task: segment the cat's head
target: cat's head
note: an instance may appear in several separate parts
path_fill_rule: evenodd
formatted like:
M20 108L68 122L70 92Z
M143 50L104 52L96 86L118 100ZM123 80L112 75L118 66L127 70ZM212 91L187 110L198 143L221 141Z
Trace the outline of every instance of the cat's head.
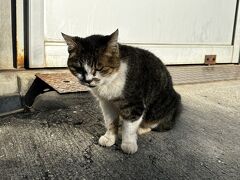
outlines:
M110 35L105 36L99 35L93 35L85 38L81 38L76 36L71 36L61 33L66 42L68 46L68 51L69 55L67 64L72 74L78 78L82 84L90 87L94 87L102 83L104 78L110 76L119 70L120 62L119 56L118 35L118 30Z

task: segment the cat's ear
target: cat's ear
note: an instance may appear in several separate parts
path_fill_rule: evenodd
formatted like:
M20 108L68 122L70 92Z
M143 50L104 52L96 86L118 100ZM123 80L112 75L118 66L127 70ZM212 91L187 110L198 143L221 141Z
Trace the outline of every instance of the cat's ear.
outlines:
M75 41L75 37L70 36L63 33L61 33L68 46L68 50L70 51L76 48L77 47L77 43Z
M119 31L118 29L110 35L110 38L109 45L113 46L117 46L118 41L118 37Z
M118 29L110 35L110 40L108 42L108 51L114 52L118 51L118 36L119 32Z

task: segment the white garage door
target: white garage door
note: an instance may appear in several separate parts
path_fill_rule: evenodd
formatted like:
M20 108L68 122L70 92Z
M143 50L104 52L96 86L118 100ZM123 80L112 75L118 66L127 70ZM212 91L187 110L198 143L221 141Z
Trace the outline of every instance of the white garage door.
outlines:
M67 53L66 46L61 36L61 32L72 35L77 35L81 37L85 37L92 34L110 34L118 28L120 32L119 42L148 49L154 53L167 64L200 64L204 63L205 55L217 55L217 63L232 63L238 60L233 58L234 48L234 29L236 26L236 10L237 0L139 0L87 0L30 0L30 67L66 67Z

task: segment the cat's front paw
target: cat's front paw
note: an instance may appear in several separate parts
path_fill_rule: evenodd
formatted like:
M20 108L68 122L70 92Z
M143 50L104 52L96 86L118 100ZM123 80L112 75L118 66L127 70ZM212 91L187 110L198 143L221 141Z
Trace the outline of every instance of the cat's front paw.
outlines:
M137 152L138 148L138 146L136 142L124 142L121 144L121 148L123 151L124 152L128 154L135 154L133 153Z
M113 145L114 143L115 145L116 137L112 135L110 136L111 135L106 136L108 135L104 135L100 137L98 142L99 142L100 145L103 146L109 147Z

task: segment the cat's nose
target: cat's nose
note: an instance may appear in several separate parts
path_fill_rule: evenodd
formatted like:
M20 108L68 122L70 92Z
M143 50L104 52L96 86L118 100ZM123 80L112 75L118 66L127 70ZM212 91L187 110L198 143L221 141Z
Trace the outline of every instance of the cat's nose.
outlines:
M90 74L85 74L85 78L84 81L89 84L93 81L93 76Z
M94 80L91 79L86 79L85 82L89 84Z

